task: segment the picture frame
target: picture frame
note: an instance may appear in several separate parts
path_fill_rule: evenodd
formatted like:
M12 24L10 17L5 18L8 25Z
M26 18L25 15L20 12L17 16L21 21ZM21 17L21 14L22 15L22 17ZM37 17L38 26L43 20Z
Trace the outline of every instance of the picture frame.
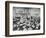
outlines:
M45 4L43 3L30 2L26 2L12 1L5 1L5 36L8 37L19 36L23 36L36 35L44 35L45 33ZM25 20L26 20L26 21L25 22ZM19 21L19 22L18 23L18 21ZM23 24L23 22L24 22L24 23Z

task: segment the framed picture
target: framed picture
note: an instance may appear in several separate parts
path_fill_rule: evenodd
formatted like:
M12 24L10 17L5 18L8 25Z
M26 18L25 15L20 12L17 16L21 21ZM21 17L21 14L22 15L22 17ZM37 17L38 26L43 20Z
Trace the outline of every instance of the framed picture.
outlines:
M21 36L34 35L44 35L45 33L45 4L43 3L38 3L28 2L24 2L10 1L6 1L5 4L5 36L8 37L17 36Z

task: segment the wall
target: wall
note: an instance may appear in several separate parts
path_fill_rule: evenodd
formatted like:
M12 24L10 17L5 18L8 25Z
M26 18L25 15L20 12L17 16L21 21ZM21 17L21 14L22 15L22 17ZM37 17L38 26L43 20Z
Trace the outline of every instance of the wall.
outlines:
M5 37L5 2L6 0L0 0L0 38L46 38L46 32L45 35L36 35L37 36ZM27 1L27 2L41 2L41 3L45 3L45 9L46 9L46 0L12 0L12 1L23 1L26 2ZM45 13L45 16L46 16L46 13ZM46 31L46 28L45 28L45 31ZM11 1L11 0L10 0ZM45 12L46 12L46 11ZM45 19L46 19L46 18ZM46 21L46 20L45 20ZM45 25L46 25L46 24ZM45 26L46 27L46 26Z

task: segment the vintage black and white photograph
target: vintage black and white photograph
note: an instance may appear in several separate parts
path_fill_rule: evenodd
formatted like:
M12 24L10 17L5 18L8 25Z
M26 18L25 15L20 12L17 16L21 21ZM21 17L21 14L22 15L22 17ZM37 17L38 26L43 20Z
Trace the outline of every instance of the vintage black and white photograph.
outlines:
M6 18L5 23L6 23L5 26L5 36L9 37L14 36L21 36L34 35L44 35L45 33L45 4L43 3L38 3L24 2L18 2L12 1L14 2L8 1L6 1L5 6L6 4L5 8L6 6L5 11L5 20Z
M40 30L40 8L32 8L20 7L13 7L13 31L18 31L16 30L21 31L23 31L26 30L24 31L29 30Z

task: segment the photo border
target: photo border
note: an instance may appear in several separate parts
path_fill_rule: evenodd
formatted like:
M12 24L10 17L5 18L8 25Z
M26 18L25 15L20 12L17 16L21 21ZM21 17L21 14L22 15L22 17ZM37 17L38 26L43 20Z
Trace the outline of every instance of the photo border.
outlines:
M24 36L35 35L44 35L45 33L45 3L41 3L31 2L25 2L13 1L5 1L5 36L8 37L19 36ZM25 4L32 4L39 5L43 5L43 25L44 25L43 29L43 33L39 33L33 34L27 34L15 35L9 35L9 4L11 3L18 3L22 4L20 3Z

